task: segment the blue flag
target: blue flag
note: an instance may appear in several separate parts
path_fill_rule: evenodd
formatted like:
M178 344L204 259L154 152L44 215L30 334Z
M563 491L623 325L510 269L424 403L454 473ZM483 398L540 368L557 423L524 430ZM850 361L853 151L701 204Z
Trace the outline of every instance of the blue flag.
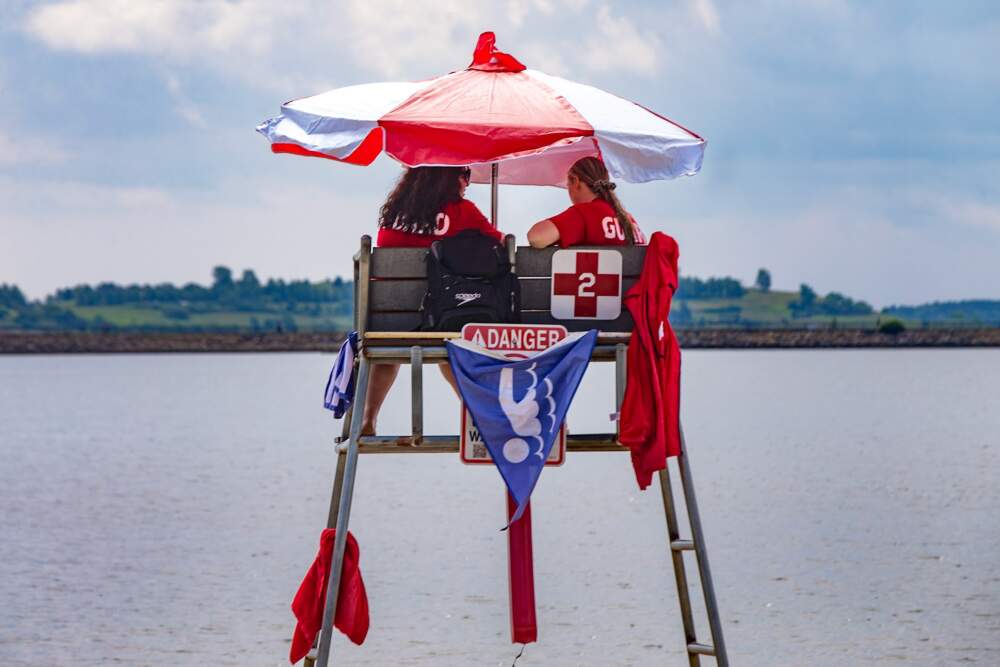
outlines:
M514 361L463 340L447 341L449 359L460 393L493 460L518 506L511 523L521 517L589 362L596 341L597 330L572 335L546 350L527 359Z

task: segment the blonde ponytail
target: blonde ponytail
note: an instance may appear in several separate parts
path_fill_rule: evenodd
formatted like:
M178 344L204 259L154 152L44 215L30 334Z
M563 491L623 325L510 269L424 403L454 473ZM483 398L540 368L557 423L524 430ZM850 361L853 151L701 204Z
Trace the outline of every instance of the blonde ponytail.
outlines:
M609 172L603 162L595 157L585 157L574 163L569 172L578 177L596 196L611 205L622 228L628 245L634 245L636 241L636 235L632 219L614 192L616 185L610 178Z

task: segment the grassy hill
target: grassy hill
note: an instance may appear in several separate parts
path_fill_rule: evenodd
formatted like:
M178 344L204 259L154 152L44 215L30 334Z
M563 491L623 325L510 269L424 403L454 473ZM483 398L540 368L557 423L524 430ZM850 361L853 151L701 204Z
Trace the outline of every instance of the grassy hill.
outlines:
M25 318L22 311L0 308L0 330L90 330L165 331L257 332L278 331L343 331L352 329L352 315L349 303L324 304L312 309L263 308L257 309L228 309L224 307L208 312L185 312L173 307L167 309L154 305L115 305L81 306L71 302L53 301L46 306L59 308L64 314L56 319L42 315Z
M92 323L104 323L114 328L130 329L191 330L220 331L230 330L251 331L287 330L316 331L322 330L341 331L349 329L352 324L352 314L341 304L321 304L314 308L267 308L244 310L228 310L224 308L207 312L186 312L182 310L152 306L112 305L82 306L69 302L55 302L85 321Z
M226 267L216 267L212 286L204 286L192 283L179 287L171 284L122 286L111 283L102 283L96 286L84 285L61 289L43 301L28 301L16 286L0 285L0 329L34 330L266 332L271 331L344 331L352 326L353 285L338 278L319 282L272 280L263 285L250 270L245 271L241 279L233 280L231 272Z
M747 289L742 297L719 298L675 299L672 306L671 319L676 326L709 326L789 327L800 328L840 326L846 327L874 327L880 318L885 319L883 315L874 311L868 314L831 314L817 313L798 317L794 317L790 306L798 301L801 294L797 292L773 291L763 292L756 289ZM690 314L690 319L679 315L686 306Z

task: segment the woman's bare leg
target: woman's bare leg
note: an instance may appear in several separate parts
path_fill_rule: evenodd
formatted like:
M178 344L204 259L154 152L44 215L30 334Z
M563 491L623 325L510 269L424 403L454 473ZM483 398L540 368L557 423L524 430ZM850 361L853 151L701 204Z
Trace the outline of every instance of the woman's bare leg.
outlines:
M458 389L457 384L449 363L440 363L438 366L445 380L450 384L456 395L461 401L461 396Z
M376 423L382 405L400 370L400 364L376 364L372 366L365 403L361 435L375 435ZM454 390L456 396L460 397L455 379L448 363L442 363L438 366L444 378Z
M400 369L400 364L374 364L371 369L364 408L364 415L361 428L361 435L375 435L376 422L382 405Z

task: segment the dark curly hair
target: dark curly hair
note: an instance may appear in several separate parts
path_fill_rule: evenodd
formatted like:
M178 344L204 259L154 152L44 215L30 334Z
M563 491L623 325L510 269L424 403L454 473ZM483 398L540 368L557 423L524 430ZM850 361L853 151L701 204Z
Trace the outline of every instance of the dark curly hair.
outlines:
M469 179L471 172L468 167L413 167L406 170L402 175L380 210L378 225L383 228L389 228L405 232L430 236L435 231L437 214L442 211L446 205L461 200L459 178Z

